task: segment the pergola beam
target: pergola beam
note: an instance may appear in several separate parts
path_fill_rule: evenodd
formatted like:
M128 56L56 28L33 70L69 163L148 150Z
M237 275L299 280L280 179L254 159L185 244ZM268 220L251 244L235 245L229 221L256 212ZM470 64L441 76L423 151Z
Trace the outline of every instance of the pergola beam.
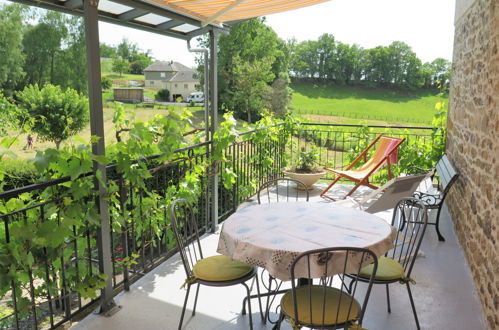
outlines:
M184 23L180 21L172 19L172 20L160 24L156 26L156 28L163 31L166 30L182 25Z
M136 8L119 15L118 18L119 20L124 21L128 21L139 17L147 14L149 12L147 11L142 9L138 9Z
M71 9L83 8L83 0L69 0L64 3L64 7Z
M99 33L98 22L98 0L84 0L83 5L84 10L85 30L87 57L87 70L90 116L90 122L91 136L100 137L97 141L92 143L92 153L97 156L105 156L104 122L103 115L102 93L101 78ZM110 314L117 310L113 297L113 287L112 283L113 271L111 262L108 261L112 259L111 248L111 238L109 212L107 194L107 184L106 165L93 160L94 183L95 189L98 193L96 200L96 204L100 219L100 225L97 231L97 241L99 258L99 271L107 276L105 283L105 287L101 290L100 305L100 312ZM100 176L100 180L96 177Z

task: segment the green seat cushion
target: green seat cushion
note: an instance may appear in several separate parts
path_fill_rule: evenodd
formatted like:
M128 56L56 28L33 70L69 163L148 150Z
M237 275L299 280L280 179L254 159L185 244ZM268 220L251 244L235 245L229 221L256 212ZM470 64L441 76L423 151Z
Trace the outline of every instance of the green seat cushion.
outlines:
M398 262L391 258L383 257L378 258L378 266L377 271L375 277L376 280L393 280L403 278L405 277L404 267ZM373 263L362 268L359 274L360 277L370 278L373 271Z
M235 261L224 255L219 255L215 256L209 257L200 260L193 266L193 273L196 278L207 281L227 281L240 278L248 274L253 270L253 266L243 262Z
M356 300L346 293L335 288L320 286L307 286L309 285L296 288L298 320L301 325L310 326L330 326L356 320L359 314L359 306ZM296 319L294 311L294 304L292 291L288 291L283 297L281 301L281 306L283 313L294 320ZM310 307L312 307L312 316L310 313ZM337 316L338 306L339 307L338 318ZM324 310L324 302L326 307Z

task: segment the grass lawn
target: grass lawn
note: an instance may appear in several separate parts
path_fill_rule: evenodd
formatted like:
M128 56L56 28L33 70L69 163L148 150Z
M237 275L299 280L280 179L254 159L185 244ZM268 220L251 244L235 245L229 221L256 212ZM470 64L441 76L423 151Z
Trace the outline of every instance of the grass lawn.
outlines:
M29 150L23 150L26 143L27 135L21 134L18 141L10 150L14 152L19 158L33 158L36 154L37 151L42 151L48 148L55 148L55 144L51 142L41 141L34 133L34 148ZM162 115L166 115L167 113L166 107L157 105L153 108L144 108L139 105L125 104L125 107L131 109L135 114L136 121L148 121L158 114ZM104 112L104 127L106 144L116 142L115 130L113 122L114 108L108 103L109 107L105 105ZM204 120L204 107L186 107L184 105L174 107L175 111L183 111L186 109L193 113L192 121L193 123L193 127L199 128L203 128L202 124ZM77 135L88 141L90 138L90 127L88 123L86 128ZM75 141L71 138L62 143L68 145L81 143Z
M447 103L448 97L438 96L438 92L423 90L411 92L397 91L382 89L373 89L345 86L319 86L311 84L293 84L292 111L297 114L322 115L358 119L373 120L390 123L397 123L430 124L435 111L435 103L442 101Z

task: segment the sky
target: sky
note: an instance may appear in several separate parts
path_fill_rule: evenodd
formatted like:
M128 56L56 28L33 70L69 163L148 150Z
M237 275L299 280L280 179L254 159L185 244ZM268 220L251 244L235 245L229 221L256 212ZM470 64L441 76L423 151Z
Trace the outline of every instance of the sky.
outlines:
M454 35L454 23L455 0L332 0L320 4L291 11L267 16L266 21L276 32L283 39L295 38L299 41L308 40L315 40L323 33L333 34L337 40L350 44L357 44L365 48L371 48L381 45L386 46L395 41L403 41L409 45L423 62L431 61L440 56L451 61ZM124 38L136 43L141 49L146 50L150 49L154 58L160 60L174 60L193 67L195 55L188 52L185 41L102 22L99 23L101 41L115 46Z
M316 39L323 33L333 34L337 40L350 44L357 44L365 48L371 48L381 45L386 46L395 41L403 41L409 45L423 62L431 61L440 56L451 61L454 35L454 20L455 0L332 0L320 4L292 11L267 16L267 24L271 26L281 38L286 39L294 37L299 41ZM144 50L150 49L154 58L161 60L174 60L193 67L195 56L187 51L186 41L180 40L100 22L100 37L102 42L117 45L124 36L129 40L135 42Z

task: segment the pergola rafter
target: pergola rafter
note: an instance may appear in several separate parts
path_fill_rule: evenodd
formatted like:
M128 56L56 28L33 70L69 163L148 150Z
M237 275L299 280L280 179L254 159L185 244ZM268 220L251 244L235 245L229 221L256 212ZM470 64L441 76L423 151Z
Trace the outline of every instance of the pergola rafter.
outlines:
M202 20L193 18L184 14L180 14L171 10L163 8L153 3L140 0L100 0L98 7L98 20L131 28L144 31L185 40L188 40L212 30L223 33L228 32L228 26L224 25L214 24L209 25L203 24ZM12 0L12 1L28 5L79 16L84 16L84 7L83 0Z

